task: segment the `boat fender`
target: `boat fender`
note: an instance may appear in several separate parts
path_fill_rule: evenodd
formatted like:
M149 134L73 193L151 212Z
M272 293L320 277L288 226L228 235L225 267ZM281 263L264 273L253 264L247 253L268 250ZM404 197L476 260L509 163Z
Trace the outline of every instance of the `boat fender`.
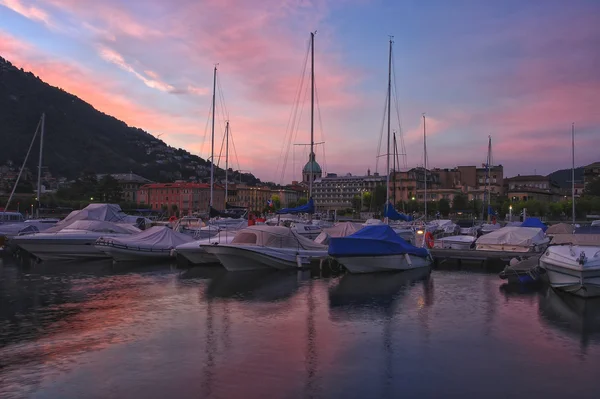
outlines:
M432 233L431 232L427 232L424 237L425 242L426 246L430 249L433 248L434 244L434 238Z
M495 216L493 216L492 219L492 224L494 224L494 226L497 222L497 220Z
M516 258L512 258L509 263L510 266L512 267L516 266L519 262L520 261Z
M177 221L177 217L176 216L171 216L168 220L170 221L168 222L172 222L170 223Z

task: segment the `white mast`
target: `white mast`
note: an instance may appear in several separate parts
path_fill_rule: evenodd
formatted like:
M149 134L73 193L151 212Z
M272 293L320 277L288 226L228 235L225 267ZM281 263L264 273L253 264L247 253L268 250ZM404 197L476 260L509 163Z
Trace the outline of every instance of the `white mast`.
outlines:
M575 211L575 154L574 135L575 131L574 130L574 123L572 123L572 178L572 217L573 231L575 228L575 220L576 216Z
M424 177L425 175L424 182L424 201L425 223L427 220L427 157L426 134L426 118L424 112L423 115L423 127L424 149Z
M41 197L41 188L42 166L43 142L44 138L45 124L45 113L42 113L41 119L40 144L39 152L38 169L37 192L37 204L36 217L39 218L39 212Z
M387 106L387 141L386 164L386 170L387 174L386 181L386 197L385 210L389 205L389 200L390 178L390 139L391 117L390 118L391 110L391 78L392 58L392 54L393 36L390 36L389 45L388 72L388 91L387 95L388 99Z
M491 136L490 134L488 144L488 150L486 162L486 179L484 189L484 199L487 199L487 222L490 223L490 207L491 203L490 182L490 169L492 160L491 157ZM483 207L484 205L484 213L485 211L485 207L486 203L484 202ZM483 212L482 215L483 218Z
M227 207L228 195L228 165L229 135L229 121L227 121L226 124L226 142L225 169L225 208Z
M209 215L210 213L210 209L213 205L214 185L214 147L215 125L215 95L216 89L217 63L214 68L213 86L212 105L212 117L211 140L211 162L210 185Z

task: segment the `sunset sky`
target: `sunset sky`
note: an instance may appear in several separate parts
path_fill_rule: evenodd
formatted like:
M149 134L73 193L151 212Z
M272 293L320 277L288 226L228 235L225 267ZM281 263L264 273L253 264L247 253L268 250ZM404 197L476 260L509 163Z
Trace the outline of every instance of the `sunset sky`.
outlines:
M600 160L600 1L596 0L452 0L111 0L0 0L0 55L51 84L75 94L98 109L158 136L168 144L207 157L210 145L205 136L211 101L213 65L219 63L219 80L229 117L241 169L251 171L261 179L284 183L300 178L300 170L308 155L305 147L292 146L283 172L288 121L293 110L310 32L315 31L316 82L319 104L315 125L316 141L326 141L316 154L325 172L362 174L375 169L387 86L388 35L394 35L395 71L400 112L409 168L423 163L422 112L427 114L429 167L481 164L485 160L488 134L492 136L494 162L505 165L505 175L545 173L570 166L570 123L576 122L576 162L579 166ZM309 103L304 104L297 134L291 143L309 143ZM223 131L221 122L216 136L220 143ZM392 127L398 129L396 113ZM379 171L386 169L380 159Z

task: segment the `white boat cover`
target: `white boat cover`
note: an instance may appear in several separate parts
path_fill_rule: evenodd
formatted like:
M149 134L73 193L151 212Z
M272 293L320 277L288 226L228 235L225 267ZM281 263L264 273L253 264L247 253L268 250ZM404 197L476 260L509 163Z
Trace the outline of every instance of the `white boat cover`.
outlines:
M296 248L310 250L325 250L329 247L317 243L300 235L296 232L289 228L280 226L257 225L255 226L250 226L244 229L238 231L230 245L250 245L277 248Z
M600 246L600 234L555 234L552 240L552 244L569 244L581 246Z
M96 242L101 242L107 245L118 246L129 248L152 250L157 250L174 249L176 246L193 241L193 237L180 233L178 233L167 227L163 226L155 226L134 235L122 237L111 237L101 238Z
M19 223L3 225L0 225L0 236L4 236L11 237L24 234L31 234L39 232L38 226L32 223L27 223L21 222Z
M141 232L141 230L129 224L121 223L117 223L95 220L78 220L59 230L62 231L70 231L77 230L95 232L117 234L136 234ZM45 231L46 232L54 232L52 228Z
M136 223L139 218L133 216L129 216L123 213L119 205L113 204L91 204L84 208L84 209L71 212L66 218L59 222L53 227L46 232L57 232L69 226L76 221L88 220L86 221L97 221L116 222L132 224Z
M358 223L348 222L340 222L334 226L326 228L324 228L314 241L320 244L327 245L331 237L345 237L363 228L363 225Z
M480 249L480 246L496 246L500 245L505 246L510 246L529 247L546 243L547 239L541 228L517 227L504 227L494 231L493 231L478 238L476 242L477 249Z
M564 223L558 223L560 224L552 225L547 229L546 234L550 235L563 234L572 234L574 229L572 224Z

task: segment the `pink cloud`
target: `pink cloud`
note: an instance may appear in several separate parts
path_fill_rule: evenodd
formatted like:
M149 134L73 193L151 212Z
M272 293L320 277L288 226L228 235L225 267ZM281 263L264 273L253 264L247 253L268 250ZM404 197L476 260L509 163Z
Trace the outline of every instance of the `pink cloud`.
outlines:
M48 26L52 26L50 16L44 10L38 7L31 5L27 5L23 3L28 3L28 1L16 0L0 0L0 5L10 9L15 12L29 19L36 21L41 22Z

